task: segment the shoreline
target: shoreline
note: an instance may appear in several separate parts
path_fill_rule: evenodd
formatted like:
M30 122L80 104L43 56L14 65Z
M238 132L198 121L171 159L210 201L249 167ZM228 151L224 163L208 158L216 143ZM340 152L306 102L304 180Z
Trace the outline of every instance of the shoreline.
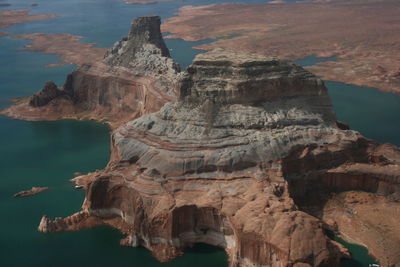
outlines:
M25 9L21 9L19 10L0 10L0 30L2 30L16 24L35 21L49 19L59 17L59 15L51 14L30 14L30 10ZM0 34L4 33L5 32L0 32Z
M400 68L396 69L397 58L391 59L389 63L382 56L374 58L356 56L350 57L349 47L342 48L337 44L329 49L308 44L300 49L300 53L294 53L285 46L281 51L276 51L277 57L294 61L305 58L309 56L322 57L337 56L337 61L321 62L311 66L307 66L306 69L317 74L325 80L341 82L353 85L371 87L384 92L400 94ZM229 33L232 29L224 29L229 32L224 35L220 29L205 32L203 27L190 25L196 22L198 17L213 17L213 11L210 11L211 7L216 8L216 14L221 7L226 7L234 11L238 8L250 9L268 6L269 9L273 8L280 12L292 11L292 6L312 6L315 10L315 6L330 6L331 2L285 2L281 3L247 4L227 3L202 6L184 6L180 8L177 16L168 18L162 26L164 32L169 32L167 39L177 38L186 41L197 41L207 39L217 39L217 41L207 44L195 46L192 49L209 50L220 47L230 50L243 50L258 53L264 48L256 44L254 49L248 46L259 39L261 24L241 27L237 25L233 26L233 33ZM55 67L67 64L81 65L85 63L91 63L99 61L107 48L96 48L94 43L80 43L81 36L63 33L51 34L38 33L13 35L5 32L0 32L0 37L7 36L14 38L33 40L30 44L26 45L23 51L32 51L56 55L60 57L62 61L46 65L49 67ZM58 17L58 15L29 15L29 10L1 10L0 14L9 14L0 21L0 29L19 23ZM272 43L276 37L274 32L286 32L285 27L294 27L289 25L279 25L279 20L275 25L271 25L260 32L271 35ZM380 58L386 65L373 64ZM212 25L217 22L206 21L205 25ZM246 33L246 27L248 31L253 29L255 33ZM229 20L229 14L222 14L221 17L227 16ZM217 32L221 32L219 36L215 36ZM371 64L376 66L371 70ZM365 58L370 58L364 63ZM360 53L368 53L368 50ZM238 47L235 43L243 46Z

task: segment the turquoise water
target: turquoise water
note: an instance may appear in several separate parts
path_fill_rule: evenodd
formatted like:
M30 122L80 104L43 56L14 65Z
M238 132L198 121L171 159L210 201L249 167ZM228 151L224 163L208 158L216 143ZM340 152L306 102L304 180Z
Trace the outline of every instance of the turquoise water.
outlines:
M368 251L365 247L347 242L340 238L336 237L335 240L342 244L347 248L348 248L352 255L353 255L353 259L343 259L341 262L341 267L362 267L369 266L369 264L377 263L374 259L368 256ZM358 256L363 254L363 257Z
M336 61L337 59L337 58L333 56L334 57L322 57L308 56L308 57L296 61L297 64L304 67L309 66L315 65L316 64L320 62Z
M42 215L45 214L53 218L57 216L67 216L80 209L84 195L81 190L75 190L69 180L75 172L87 173L104 167L109 157L109 130L105 125L88 121L29 122L13 120L0 116L0 146L2 150L0 154L0 211L2 215L0 231L0 266L105 266L169 266L173 267L196 266L224 266L226 259L224 251L216 249L207 250L200 246L177 260L165 265L158 263L146 249L121 247L118 242L121 236L117 231L107 227L102 227L79 232L47 234L39 233L36 229ZM34 196L25 198L12 198L13 193L29 188L33 186L50 186L49 190Z
M53 80L60 85L62 85L65 79L65 75L75 67L72 65L68 65L52 68L47 68L43 66L51 63L60 62L60 59L54 55L44 55L40 53L32 52L16 52L22 49L25 44L29 43L27 40L13 39L7 36L0 39L0 56L1 62L0 66L0 108L3 107L1 103L2 102L11 98L27 96L40 89L46 81L50 79Z
M80 209L84 196L82 192L73 189L68 179L72 178L74 172L84 173L103 168L108 161L109 153L109 134L106 126L89 121L27 122L0 117L0 196L0 212L2 216L0 228L0 266L163 266L174 267L227 266L227 255L221 250L200 245L183 256L167 264L161 264L155 261L146 249L119 247L120 234L110 228L102 227L74 233L41 234L35 230L42 215L46 214L51 217L66 216ZM85 36L82 42L95 42L98 47L105 47L109 46L128 32L131 20L137 16L149 14L160 14L164 19L174 14L180 6L189 4L194 5L227 2L223 0L209 0L159 3L148 5L131 5L111 0L38 0L39 7L30 7L31 0L13 0L11 6L2 9L31 9L34 14L47 13L63 15L55 19L19 24L5 29L12 33L70 33ZM385 94L370 88L359 88L338 83L326 82L339 119L349 123L352 128L359 130L365 135L383 142L399 143L399 119L393 116L399 113L399 96ZM24 40L17 40L4 36L0 41L0 107L7 105L4 101L10 98L27 96L41 88L45 81L50 79L61 85L67 73L73 69L74 65L67 65L55 68L46 68L45 65L59 61L59 57L32 52L17 52L28 42ZM166 40L174 58L185 68L199 51L191 49L191 46L209 42L209 40L192 43L174 39ZM50 190L28 198L13 199L12 195L18 191L28 189L33 186L51 186ZM356 258L365 258L366 253L354 250ZM258 0L245 0L246 3L265 2Z

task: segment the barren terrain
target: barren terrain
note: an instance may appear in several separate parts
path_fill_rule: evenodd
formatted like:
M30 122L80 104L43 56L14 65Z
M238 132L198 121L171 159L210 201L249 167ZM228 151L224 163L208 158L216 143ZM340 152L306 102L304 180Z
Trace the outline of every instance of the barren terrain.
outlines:
M219 41L197 47L207 50L218 47L233 50L239 50L268 55L294 60L304 58L311 55L322 57L336 56L338 60L317 64L309 69L328 80L340 81L357 85L375 87L384 91L400 93L400 26L400 2L396 0L370 0L364 1L354 0L348 1L332 0L330 1L298 2L284 3L278 2L255 5L237 4L226 4L203 6L186 6L181 8L178 15L167 20L163 27L163 31L173 33L167 38L179 38L192 41L215 38Z

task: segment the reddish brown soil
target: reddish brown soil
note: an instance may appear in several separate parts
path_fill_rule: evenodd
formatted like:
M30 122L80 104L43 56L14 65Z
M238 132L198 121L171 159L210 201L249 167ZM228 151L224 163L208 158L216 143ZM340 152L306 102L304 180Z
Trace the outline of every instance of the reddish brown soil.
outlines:
M311 55L322 57L337 56L338 62L319 63L309 69L328 80L334 80L364 86L376 87L381 90L400 93L400 18L400 2L396 0L368 0L364 1L356 0L345 1L341 0L321 1L310 2L266 3L257 5L237 4L225 4L194 7L186 6L181 8L178 15L167 20L163 27L163 31L173 33L168 38L180 38L192 41L213 38L219 39L218 41L197 47L208 50L219 47L227 49L248 51L254 53L265 54L293 60L304 58Z

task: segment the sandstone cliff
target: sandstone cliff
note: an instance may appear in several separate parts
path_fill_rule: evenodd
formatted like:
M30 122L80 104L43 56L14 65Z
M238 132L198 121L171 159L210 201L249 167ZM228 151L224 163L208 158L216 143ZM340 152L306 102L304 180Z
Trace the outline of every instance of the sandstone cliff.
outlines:
M230 266L338 266L340 258L348 256L345 249L327 236L326 231L341 220L328 225L322 220L324 204L332 193L353 190L363 190L393 198L393 205L398 207L400 151L391 145L380 145L337 123L325 86L319 78L291 62L260 56L216 50L198 56L180 79L177 102L164 105L159 112L145 115L122 125L113 131L111 160L104 170L75 178L75 182L87 189L82 211L69 217L53 221L43 216L38 230L45 232L77 230L98 225L111 225L127 235L121 244L133 246L145 246L161 261L167 261L182 254L185 248L201 242L224 248L229 256ZM397 257L391 257L384 263L394 263Z
M118 42L106 53L104 61L92 64L84 64L69 74L63 87L59 88L52 82L48 82L43 89L29 99L25 99L1 112L5 115L16 118L30 120L52 120L65 118L86 119L93 119L109 122L112 127L145 114L157 111L167 102L175 100L174 92L179 71L179 65L173 62L160 33L160 18L156 16L139 17L133 21L129 35Z

